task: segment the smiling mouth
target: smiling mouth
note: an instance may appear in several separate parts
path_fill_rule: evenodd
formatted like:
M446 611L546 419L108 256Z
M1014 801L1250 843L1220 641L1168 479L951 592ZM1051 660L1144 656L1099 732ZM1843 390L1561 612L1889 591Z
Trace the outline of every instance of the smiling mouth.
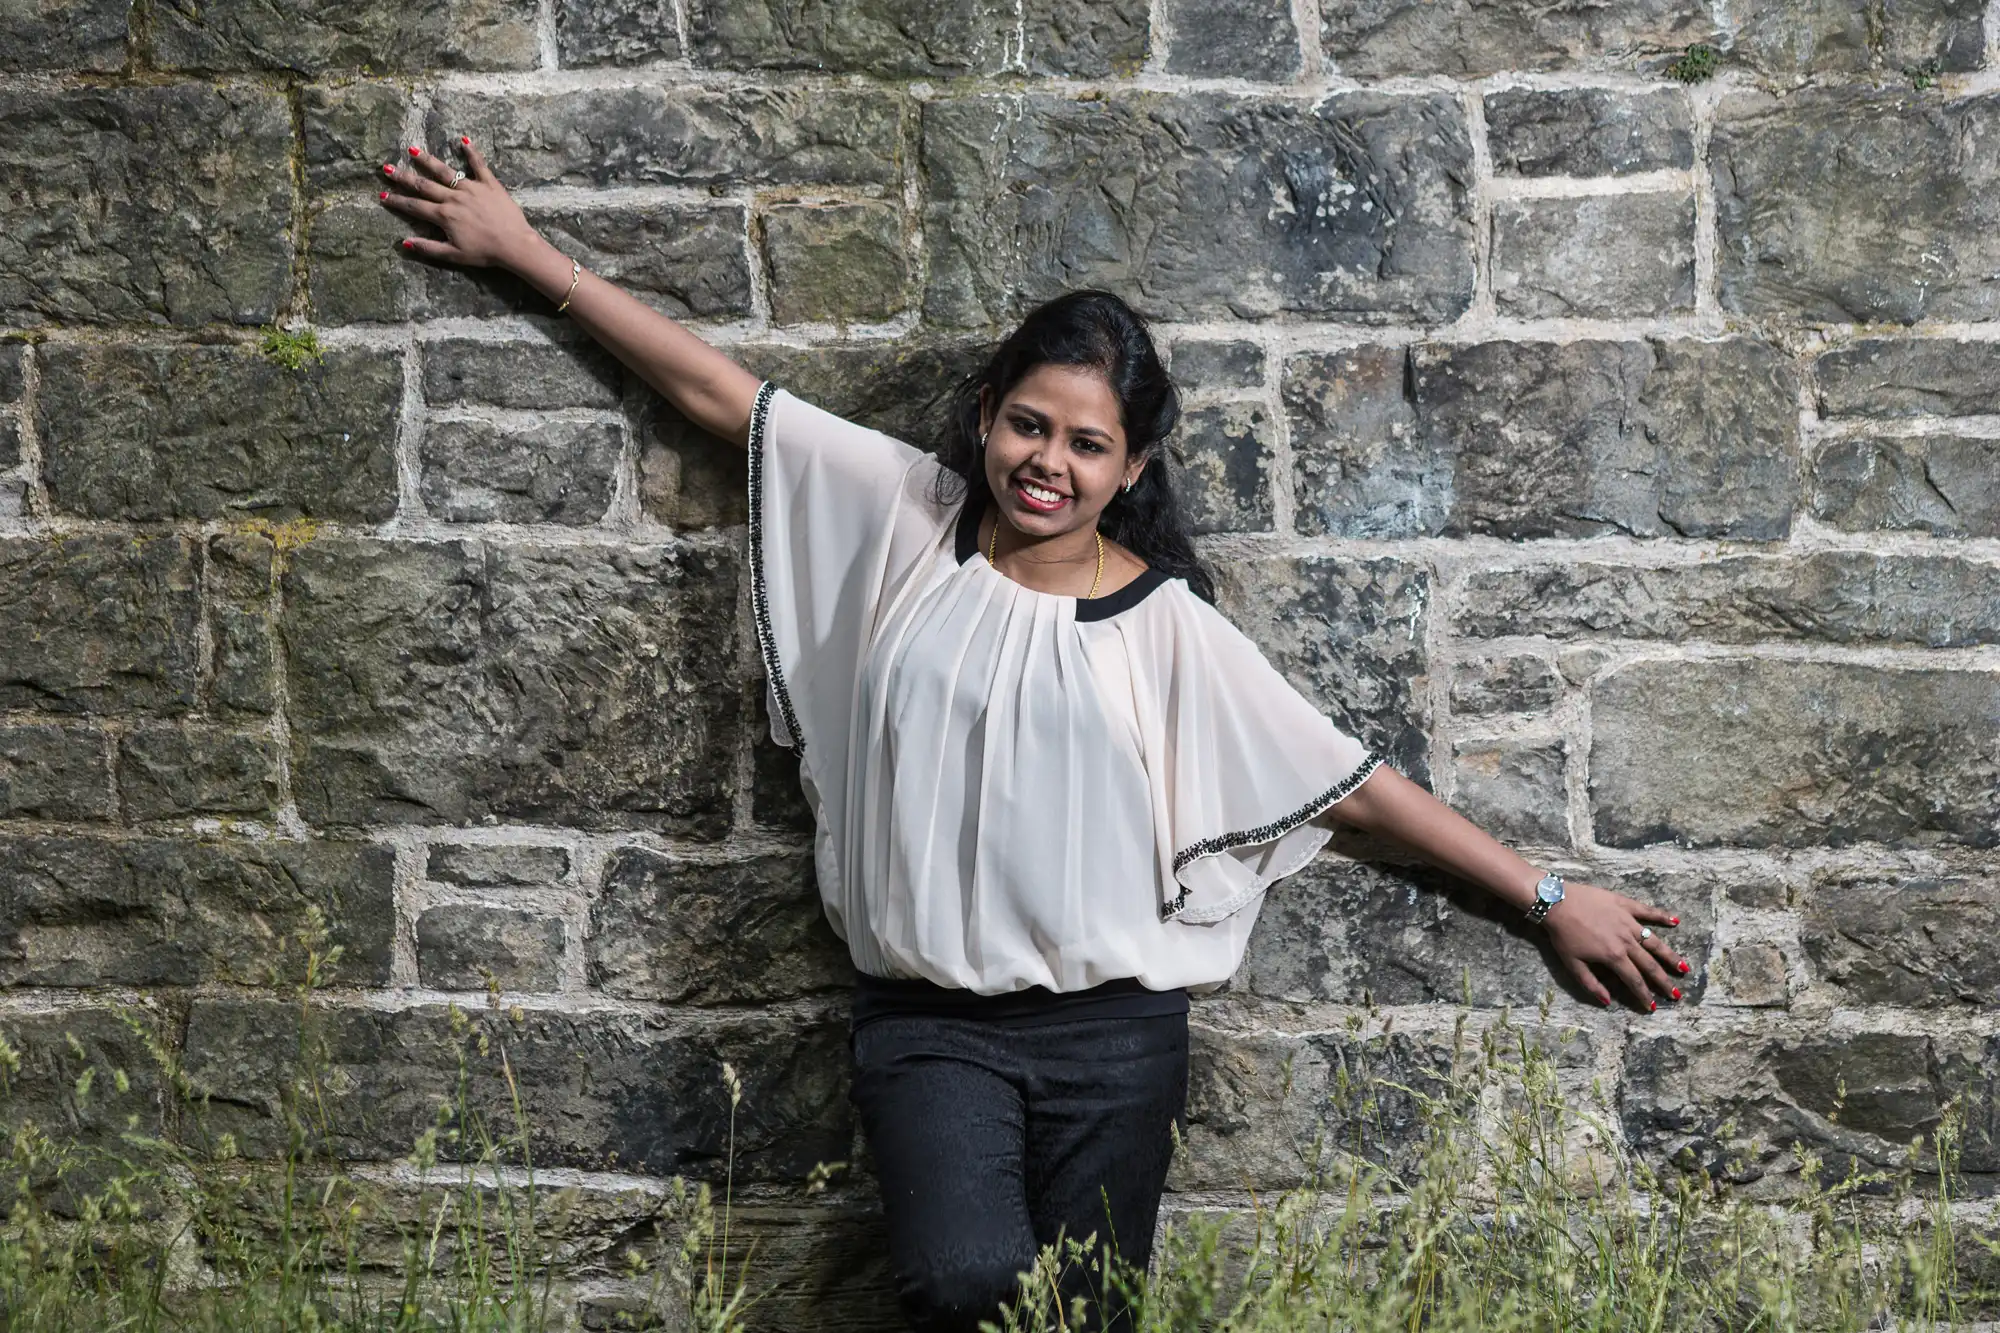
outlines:
M1018 499L1028 508L1037 512L1052 512L1062 507L1070 497L1060 492L1023 479L1016 479L1013 489Z

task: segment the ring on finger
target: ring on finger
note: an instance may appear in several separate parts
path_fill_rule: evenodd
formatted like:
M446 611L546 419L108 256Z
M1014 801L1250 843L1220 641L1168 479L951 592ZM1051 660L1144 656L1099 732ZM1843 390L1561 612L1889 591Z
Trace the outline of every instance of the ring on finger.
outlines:
M461 170L454 169L451 180L447 184L447 188L455 189L465 177L465 173Z
M1647 927L1642 927L1640 934L1640 939L1645 940L1652 938L1653 932Z

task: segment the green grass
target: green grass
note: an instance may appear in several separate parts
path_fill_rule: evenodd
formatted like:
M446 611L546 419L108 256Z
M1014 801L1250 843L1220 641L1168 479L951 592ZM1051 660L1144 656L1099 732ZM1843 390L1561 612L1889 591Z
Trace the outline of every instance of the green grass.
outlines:
M1751 1203L1695 1171L1660 1172L1625 1152L1604 1092L1565 1093L1546 1000L1532 1034L1503 1014L1480 1031L1459 1014L1452 1069L1422 1088L1395 1083L1368 1065L1385 1040L1355 1042L1361 1059L1335 1079L1331 1123L1350 1127L1347 1140L1301 1144L1305 1183L1239 1211L1184 1216L1167 1227L1151 1275L1133 1272L1088 1237L1043 1250L1013 1306L993 1312L996 1333L1042 1333L1084 1326L1060 1296L1064 1271L1133 1302L1140 1333L1440 1330L1573 1330L1579 1333L1955 1327L1994 1299L1961 1276L1985 1240L1959 1235L1953 1213L1963 1121L1953 1105L1929 1148L1935 1177L1854 1172L1832 1181L1810 1155L1798 1159L1799 1196L1782 1207ZM412 1147L397 1191L333 1158L324 1097L329 1066L312 1021L339 956L314 929L274 964L304 1017L299 1076L279 1090L287 1146L281 1158L248 1161L228 1135L209 1133L208 1097L142 1013L123 1016L155 1068L135 1072L92 1063L73 1039L70 1118L123 1127L92 1146L22 1121L10 1140L0 1239L0 1325L12 1333L180 1330L500 1333L572 1326L560 1270L576 1191L547 1188L536 1175L518 1092L497 1108L468 1104L472 1071L492 1068L514 1090L506 1041L454 1009L461 1077ZM732 1170L717 1200L706 1183L668 1182L651 1241L626 1247L617 1260L638 1293L632 1325L722 1333L754 1326L763 1297L753 1251L729 1268ZM144 1085L164 1086L177 1130L170 1140L144 1131ZM23 1121L11 1100L22 1057L0 1042L0 1116ZM725 1063L731 1162L742 1085ZM1386 1124L1390 1106L1419 1125L1415 1143ZM816 1168L804 1189L813 1194L844 1163Z
M1681 56L1667 66L1664 72L1670 77L1689 84L1707 81L1717 73L1720 63L1720 54L1714 47L1703 43L1689 45Z
M267 359L288 370L299 371L323 361L324 352L315 330L309 327L295 331L272 325L262 331L259 347L260 353Z

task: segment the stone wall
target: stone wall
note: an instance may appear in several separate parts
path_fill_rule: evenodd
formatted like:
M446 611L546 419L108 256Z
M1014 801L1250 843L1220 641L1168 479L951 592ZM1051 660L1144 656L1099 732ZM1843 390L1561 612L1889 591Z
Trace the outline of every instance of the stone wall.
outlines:
M147 1068L113 1002L152 1010L249 1153L283 1148L272 1088L296 1059L295 1009L268 987L314 909L344 950L328 1021L339 1150L389 1191L458 1059L453 1003L503 1038L534 1118L539 1161L583 1192L564 1250L586 1315L615 1299L618 1248L646 1231L669 1174L718 1176L729 1124L720 1060L746 1078L735 1177L781 1327L885 1324L873 1191L845 1097L845 955L818 914L793 770L768 740L745 602L741 458L704 440L516 283L406 263L372 192L403 145L471 134L558 245L812 400L922 442L951 379L1028 303L1079 283L1115 287L1156 319L1191 402L1179 461L1232 613L1328 712L1527 856L1677 908L1694 970L1681 1006L1602 1012L1553 979L1534 938L1426 872L1333 855L1276 891L1235 984L1198 1006L1189 1159L1176 1170L1169 1211L1245 1199L1298 1177L1298 1143L1336 1125L1321 1096L1358 1037L1393 1019L1392 1067L1435 1061L1468 992L1481 1024L1556 987L1571 1077L1617 1088L1624 1132L1647 1153L1711 1165L1776 1198L1795 1186L1787 1146L1888 1165L1956 1093L1969 1099L1974 1193L2000 1184L2000 632L2000 3L1883 0L417 0L48 0L0 10L0 601L0 1022L26 1054L8 1112L107 1137L116 1119L70 1096L78 1051ZM294 370L259 340L262 326L316 330L325 355ZM816 1160L854 1159L859 1174L810 1199L799 1186ZM1716 77L1688 83L1694 43L1720 51ZM142 1077L151 1121L178 1122Z

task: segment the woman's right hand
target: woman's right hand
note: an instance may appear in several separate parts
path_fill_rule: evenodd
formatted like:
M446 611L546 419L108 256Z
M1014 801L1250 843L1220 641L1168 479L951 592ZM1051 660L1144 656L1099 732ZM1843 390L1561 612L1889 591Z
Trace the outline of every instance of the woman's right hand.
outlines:
M451 165L420 148L411 147L409 160L384 167L391 186L380 195L382 206L444 232L443 240L414 235L402 241L406 250L428 260L470 267L516 267L542 240L505 188L500 185L468 137L460 141L468 169L455 186L450 183L458 173Z

